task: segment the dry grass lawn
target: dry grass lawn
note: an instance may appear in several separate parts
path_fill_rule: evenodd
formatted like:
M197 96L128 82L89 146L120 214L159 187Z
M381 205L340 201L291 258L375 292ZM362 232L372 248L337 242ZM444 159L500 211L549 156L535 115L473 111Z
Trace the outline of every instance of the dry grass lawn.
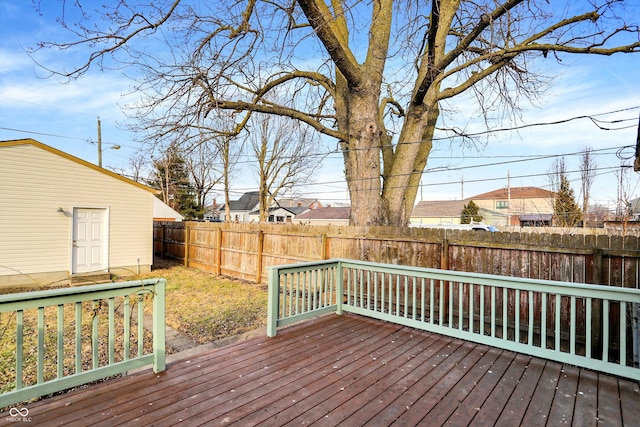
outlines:
M224 278L192 268L177 265L166 268L158 269L142 276L142 278L167 278L166 305L166 320L168 325L186 335L200 344L210 342L253 330L266 325L267 303L267 289L262 285Z

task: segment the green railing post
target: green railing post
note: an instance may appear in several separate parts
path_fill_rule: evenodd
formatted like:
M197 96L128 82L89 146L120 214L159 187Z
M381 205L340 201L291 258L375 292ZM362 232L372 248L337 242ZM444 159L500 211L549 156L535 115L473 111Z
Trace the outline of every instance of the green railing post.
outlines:
M267 323L267 337L275 337L277 333L277 328L279 308L279 296L280 292L279 271L278 267L274 266L268 268L268 300Z
M343 276L343 269L342 262L338 260L336 268L336 314L341 315L343 314L343 306L342 308L344 295Z
M165 317L166 305L165 301L166 283L166 279L159 279L155 287L155 292L153 304L153 345L154 351L153 366L153 370L156 374L165 370L166 336L166 321Z

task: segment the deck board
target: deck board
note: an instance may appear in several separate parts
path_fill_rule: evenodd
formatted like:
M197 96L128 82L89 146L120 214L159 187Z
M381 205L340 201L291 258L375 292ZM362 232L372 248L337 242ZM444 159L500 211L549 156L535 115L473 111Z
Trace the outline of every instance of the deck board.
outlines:
M33 425L95 425L99 426L136 425L172 426L179 423L190 426L206 425L269 426L312 424L319 426L352 425L384 426L441 425L461 426L472 425L592 425L599 422L605 425L634 425L640 418L639 383L528 356L353 315L327 315L280 330L276 338L259 337L207 351L192 357L168 363L166 372L155 374L149 369L129 376L106 381L27 405ZM0 415L0 425L14 425L7 413Z

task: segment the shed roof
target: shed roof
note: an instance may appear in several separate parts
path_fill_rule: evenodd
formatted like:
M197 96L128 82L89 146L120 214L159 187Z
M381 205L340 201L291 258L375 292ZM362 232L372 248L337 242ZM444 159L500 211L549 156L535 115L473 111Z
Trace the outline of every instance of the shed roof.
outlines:
M464 200L456 200L452 201L420 201L413 209L412 217L428 218L459 217L466 203Z
M127 183L156 194L160 192L159 191L118 174L114 172L91 163L49 146L33 139L28 138L24 139L0 141L0 148L25 145L31 145L38 148L72 161L78 164L89 168Z
M324 208L313 209L301 214L295 217L298 220L330 220L345 219L349 219L350 215L350 207L322 207Z

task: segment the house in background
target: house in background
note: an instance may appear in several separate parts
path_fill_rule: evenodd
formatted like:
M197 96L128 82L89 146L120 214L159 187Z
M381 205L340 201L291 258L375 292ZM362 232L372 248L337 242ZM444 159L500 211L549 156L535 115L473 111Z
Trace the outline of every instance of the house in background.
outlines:
M259 207L259 191L245 192L238 200L233 201L229 201L230 217L226 218L224 206L221 210L220 215L220 220L228 222L250 222L250 213Z
M506 225L517 226L526 226L551 225L554 209L554 204L556 196L554 192L540 188L534 187L512 187L510 188L504 188L470 197L479 208L497 212L503 214L507 219Z
M316 199L276 199L273 204L268 210L268 215L267 222L276 223L291 223L296 216L309 210L322 206L320 202ZM230 222L259 222L259 210L260 204L258 191L244 193L239 200L229 202L230 212ZM226 222L225 214L223 205L220 212L220 219Z
M217 222L221 221L221 214L220 207L217 202L215 198L210 206L206 206L205 211L203 217L204 220L210 222Z
M103 279L110 274L129 275L150 271L153 260L153 208L156 190L31 139L0 141L0 286L43 286L66 283L83 276L87 281Z
M322 207L315 209L308 210L308 211L296 216L293 220L293 224L320 225L339 225L344 226L349 225L350 207Z
M462 212L464 208L471 200L466 200L442 201L420 201L414 208L410 221L412 226L425 227L444 225L461 225ZM483 223L497 226L506 225L506 215L483 208L479 208L479 214L482 218Z

